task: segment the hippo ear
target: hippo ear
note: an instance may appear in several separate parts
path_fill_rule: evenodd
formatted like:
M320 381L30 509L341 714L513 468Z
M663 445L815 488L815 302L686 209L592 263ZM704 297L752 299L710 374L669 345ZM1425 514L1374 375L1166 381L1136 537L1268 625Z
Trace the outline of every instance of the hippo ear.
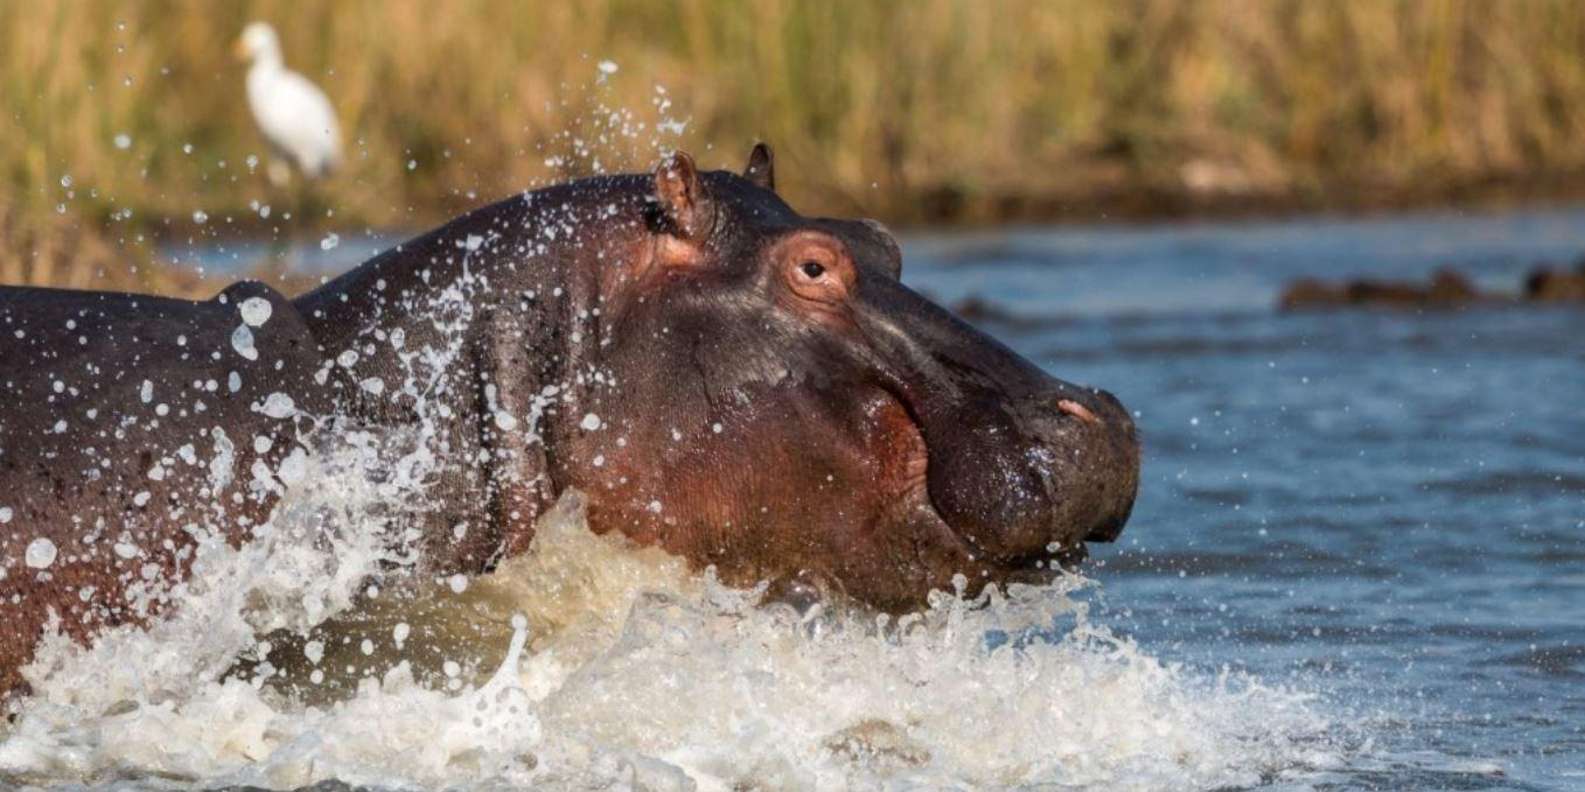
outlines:
M694 161L688 154L679 151L672 154L660 163L655 170L655 198L670 232L682 238L695 239L705 230L709 216L703 191Z
M773 152L767 144L761 142L754 144L743 172L744 178L762 188L773 191L775 187Z

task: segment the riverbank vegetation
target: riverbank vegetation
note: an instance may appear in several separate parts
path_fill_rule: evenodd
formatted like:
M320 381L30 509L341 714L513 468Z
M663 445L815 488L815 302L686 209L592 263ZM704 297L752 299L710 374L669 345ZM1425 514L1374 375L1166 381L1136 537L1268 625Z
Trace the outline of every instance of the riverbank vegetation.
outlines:
M523 187L596 170L646 167L663 147L685 147L711 167L737 166L753 139L775 144L782 183L796 205L831 213L865 213L897 222L980 222L1250 209L1363 207L1430 203L1507 191L1522 197L1572 192L1585 175L1585 5L1571 0L1274 0L1078 2L939 0L864 2L591 0L579 3L244 1L0 3L0 174L16 216L73 218L68 226L112 240L347 225L420 226ZM275 189L264 176L268 151L251 122L231 44L251 19L270 20L280 31L288 64L322 85L336 105L347 140L346 166L328 182ZM37 276L13 246L5 280Z

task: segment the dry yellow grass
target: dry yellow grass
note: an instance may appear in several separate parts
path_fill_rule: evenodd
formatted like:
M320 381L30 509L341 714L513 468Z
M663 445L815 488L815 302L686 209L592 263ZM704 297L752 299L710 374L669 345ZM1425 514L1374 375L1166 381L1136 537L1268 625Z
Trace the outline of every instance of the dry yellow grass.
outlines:
M201 297L217 291L221 285L186 270L155 264L144 240L107 237L101 229L72 214L23 211L0 200L0 284L85 289L109 289Z
M1585 167L1585 4L1569 0L1261 0L1104 2L937 0L865 2L591 0L578 3L241 1L0 3L0 167L18 213L65 211L108 233L190 234L194 209L235 225L255 216L250 201L296 208L319 222L417 225L532 184L593 169L646 167L659 145L687 148L712 165L735 164L754 138L774 142L794 202L897 219L991 215L1003 197L1057 195L1079 202L1089 190L1169 190L1321 194L1339 184L1399 187ZM338 106L350 153L345 171L324 185L277 194L247 157L268 155L247 114L231 42L252 18L278 26L289 64L322 84ZM664 118L688 121L682 134L655 134ZM621 67L603 81L596 63L607 58Z

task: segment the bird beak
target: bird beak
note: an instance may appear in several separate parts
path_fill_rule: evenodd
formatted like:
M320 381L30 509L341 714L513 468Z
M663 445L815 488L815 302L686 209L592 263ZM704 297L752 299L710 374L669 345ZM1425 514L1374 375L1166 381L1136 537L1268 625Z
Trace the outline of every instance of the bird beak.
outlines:
M232 49L233 54L238 61L248 61L248 51L243 38L239 36L234 42Z

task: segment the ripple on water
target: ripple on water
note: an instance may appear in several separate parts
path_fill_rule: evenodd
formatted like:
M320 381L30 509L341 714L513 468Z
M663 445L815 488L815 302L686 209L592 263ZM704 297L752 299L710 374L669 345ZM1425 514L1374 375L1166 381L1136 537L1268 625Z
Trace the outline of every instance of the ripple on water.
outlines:
M1585 475L1569 472L1530 470L1492 471L1474 475L1428 481L1425 485L1429 490L1447 492L1458 495L1485 496L1546 497L1585 495Z

